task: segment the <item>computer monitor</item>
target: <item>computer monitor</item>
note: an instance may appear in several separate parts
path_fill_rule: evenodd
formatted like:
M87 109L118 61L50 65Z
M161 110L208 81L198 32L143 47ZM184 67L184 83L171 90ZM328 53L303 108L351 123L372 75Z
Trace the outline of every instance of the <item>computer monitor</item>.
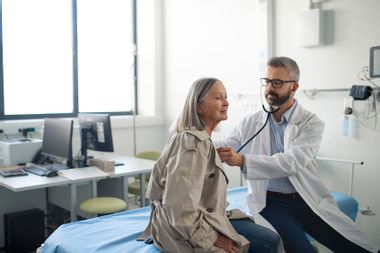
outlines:
M72 146L73 124L73 120L68 119L46 118L44 124L43 137L43 141L42 145L41 154L45 156L52 162L61 163L64 159L70 168L72 164Z
M85 164L87 164L87 151L88 149L96 151L107 152L114 152L113 143L110 116L109 114L89 114L81 113L77 115L80 127L81 141L81 153L83 157Z
M370 50L370 57L369 72L370 78L380 78L380 46L375 46L377 47L371 47Z

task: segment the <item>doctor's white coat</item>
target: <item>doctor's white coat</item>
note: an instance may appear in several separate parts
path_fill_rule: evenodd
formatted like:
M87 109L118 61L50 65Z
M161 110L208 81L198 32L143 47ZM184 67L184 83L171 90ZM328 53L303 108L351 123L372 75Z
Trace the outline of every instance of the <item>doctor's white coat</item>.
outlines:
M271 156L270 143L270 132L268 123L261 133L239 152L245 155L245 162L247 169L247 174L246 176L248 187L247 205L249 214L255 217L266 206L266 194L269 178L288 177L297 191L316 214L342 235L349 240L372 252L378 252L378 247L371 243L350 218L340 211L334 199L317 174L317 167L314 157L317 153L322 137L324 127L324 123L314 114L306 110L298 103L295 110L286 127L284 138L284 153L278 153ZM232 147L235 151L239 148L261 128L265 122L267 115L264 111L260 111L243 119L239 124L222 143L217 143L217 146L227 146ZM257 221L262 220L261 216Z

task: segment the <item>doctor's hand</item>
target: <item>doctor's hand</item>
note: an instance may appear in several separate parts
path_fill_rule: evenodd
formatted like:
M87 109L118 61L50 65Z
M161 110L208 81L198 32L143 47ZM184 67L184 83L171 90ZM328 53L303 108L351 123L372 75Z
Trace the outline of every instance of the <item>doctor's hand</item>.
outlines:
M217 151L220 157L220 159L226 163L231 166L237 166L242 167L244 164L244 156L241 154L236 153L232 148L228 147L221 147L217 149Z
M220 248L229 253L236 253L238 252L238 248L234 242L230 239L220 234L218 234L218 236L214 244L214 246Z

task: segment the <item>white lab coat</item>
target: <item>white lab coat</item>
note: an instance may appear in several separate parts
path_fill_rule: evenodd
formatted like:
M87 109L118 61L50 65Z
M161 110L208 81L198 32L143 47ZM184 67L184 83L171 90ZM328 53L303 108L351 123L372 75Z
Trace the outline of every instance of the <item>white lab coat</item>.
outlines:
M270 143L270 132L268 123L261 133L246 146L240 153L245 154L245 162L247 169L247 173L246 177L248 186L247 204L249 214L255 217L266 206L266 194L269 178L288 177L297 191L316 214L342 235L349 240L372 252L378 252L378 247L371 243L350 218L340 211L334 199L317 174L317 166L314 157L317 153L322 137L324 127L324 123L314 114L306 110L299 104L298 104L286 128L284 138L284 153L278 153L271 156ZM260 129L265 122L267 115L264 111L260 111L243 119L227 138L216 145L221 146L228 146L237 150L247 140Z

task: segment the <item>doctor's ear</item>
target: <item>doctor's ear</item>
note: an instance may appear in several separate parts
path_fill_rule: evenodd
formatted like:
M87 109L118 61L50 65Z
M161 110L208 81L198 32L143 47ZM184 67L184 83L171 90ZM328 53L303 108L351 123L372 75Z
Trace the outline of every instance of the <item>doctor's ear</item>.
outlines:
M293 85L292 89L291 90L294 94L297 90L299 86L299 85L296 81Z

